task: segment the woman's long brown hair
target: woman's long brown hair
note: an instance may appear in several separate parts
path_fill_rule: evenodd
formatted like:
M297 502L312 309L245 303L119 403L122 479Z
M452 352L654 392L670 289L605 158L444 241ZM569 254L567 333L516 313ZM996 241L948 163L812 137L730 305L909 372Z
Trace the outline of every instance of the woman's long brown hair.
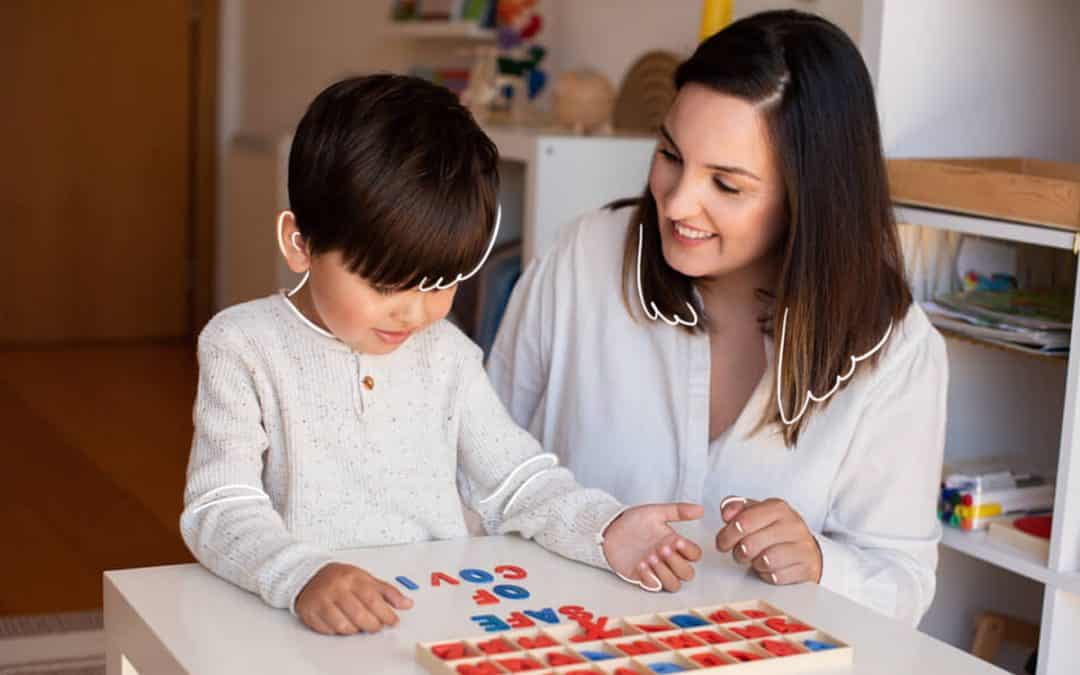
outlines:
M777 339L776 360L784 311L788 311L779 394L789 421L802 409L808 391L820 396L832 389L838 376L849 372L852 356L863 355L879 343L892 322L900 322L912 302L891 205L871 80L856 46L838 27L818 17L793 10L760 13L736 22L706 40L674 74L677 89L692 82L757 105L762 112L784 184L787 227L778 244L779 271L773 288L758 289L769 308L762 320L762 330ZM643 296L667 316L687 316L687 302L706 320L684 331L706 331L709 321L693 292L695 281L671 268L663 258L656 203L647 186L641 198L611 206L637 205L625 237L623 299L632 315L644 316L639 307L635 309L639 223L644 225L641 277ZM822 403L811 403L799 421L785 425L777 408L777 384L774 378L768 404L754 432L775 424L790 448L809 418ZM857 367L864 372L876 364L880 351Z

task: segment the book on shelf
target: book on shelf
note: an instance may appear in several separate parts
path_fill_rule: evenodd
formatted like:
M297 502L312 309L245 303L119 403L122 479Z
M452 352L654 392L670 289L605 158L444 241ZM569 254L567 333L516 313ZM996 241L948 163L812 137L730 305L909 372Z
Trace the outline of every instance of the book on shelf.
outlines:
M1055 290L1029 290L1012 289L996 291L973 290L942 294L934 298L936 303L970 317L983 319L1004 326L1011 326L1039 330L1070 330L1072 322L1072 296L1068 292Z
M974 290L937 295L933 300L920 303L931 322L940 329L977 340L1027 352L1054 355L1067 355L1070 343L1072 310L1071 296L1057 291L1019 291L1013 289L998 291Z

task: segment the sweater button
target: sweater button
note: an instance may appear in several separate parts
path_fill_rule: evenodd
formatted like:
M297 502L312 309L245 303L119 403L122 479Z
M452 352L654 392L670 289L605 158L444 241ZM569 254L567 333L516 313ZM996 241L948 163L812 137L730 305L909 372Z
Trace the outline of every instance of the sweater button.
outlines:
M364 387L370 391L374 389L375 383L374 379L370 376L365 376L362 381Z

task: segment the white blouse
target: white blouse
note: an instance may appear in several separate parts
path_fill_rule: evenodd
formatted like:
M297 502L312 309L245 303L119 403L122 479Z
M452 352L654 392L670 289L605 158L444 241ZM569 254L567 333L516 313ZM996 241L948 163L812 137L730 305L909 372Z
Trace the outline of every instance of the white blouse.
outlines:
M812 403L799 442L789 450L775 429L749 435L764 412L774 374L772 341L766 338L769 366L732 428L709 443L710 339L661 322L632 318L623 302L621 288L623 242L632 208L589 213L567 231L553 250L528 267L513 293L487 365L493 384L515 420L538 438L547 451L556 453L582 484L607 491L628 504L681 500L704 503L707 514L717 514L720 500L729 495L786 499L818 536L823 555L822 585L886 614L916 624L933 600L940 526L935 515L945 436L947 369L945 342L916 304L893 329L876 367L860 363L851 381L825 404Z

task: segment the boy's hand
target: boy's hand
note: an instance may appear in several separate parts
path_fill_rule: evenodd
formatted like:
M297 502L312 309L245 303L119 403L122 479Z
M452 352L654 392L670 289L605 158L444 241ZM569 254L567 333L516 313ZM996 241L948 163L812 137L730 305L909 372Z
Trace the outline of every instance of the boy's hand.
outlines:
M400 610L412 608L413 602L394 587L374 577L364 570L354 566L340 563L330 563L321 569L307 584L297 598L295 606L297 614L306 625L317 632L328 635L350 635L361 631L371 633L378 632L382 627L396 625L399 620L393 608Z
M702 551L698 545L680 536L668 523L672 521L694 520L702 517L704 510L700 505L685 503L668 503L637 506L625 511L608 526L604 533L603 552L613 570L621 576L640 585L647 590L658 591L662 589L673 592L679 589L682 581L689 581L694 575L692 563L701 559Z

